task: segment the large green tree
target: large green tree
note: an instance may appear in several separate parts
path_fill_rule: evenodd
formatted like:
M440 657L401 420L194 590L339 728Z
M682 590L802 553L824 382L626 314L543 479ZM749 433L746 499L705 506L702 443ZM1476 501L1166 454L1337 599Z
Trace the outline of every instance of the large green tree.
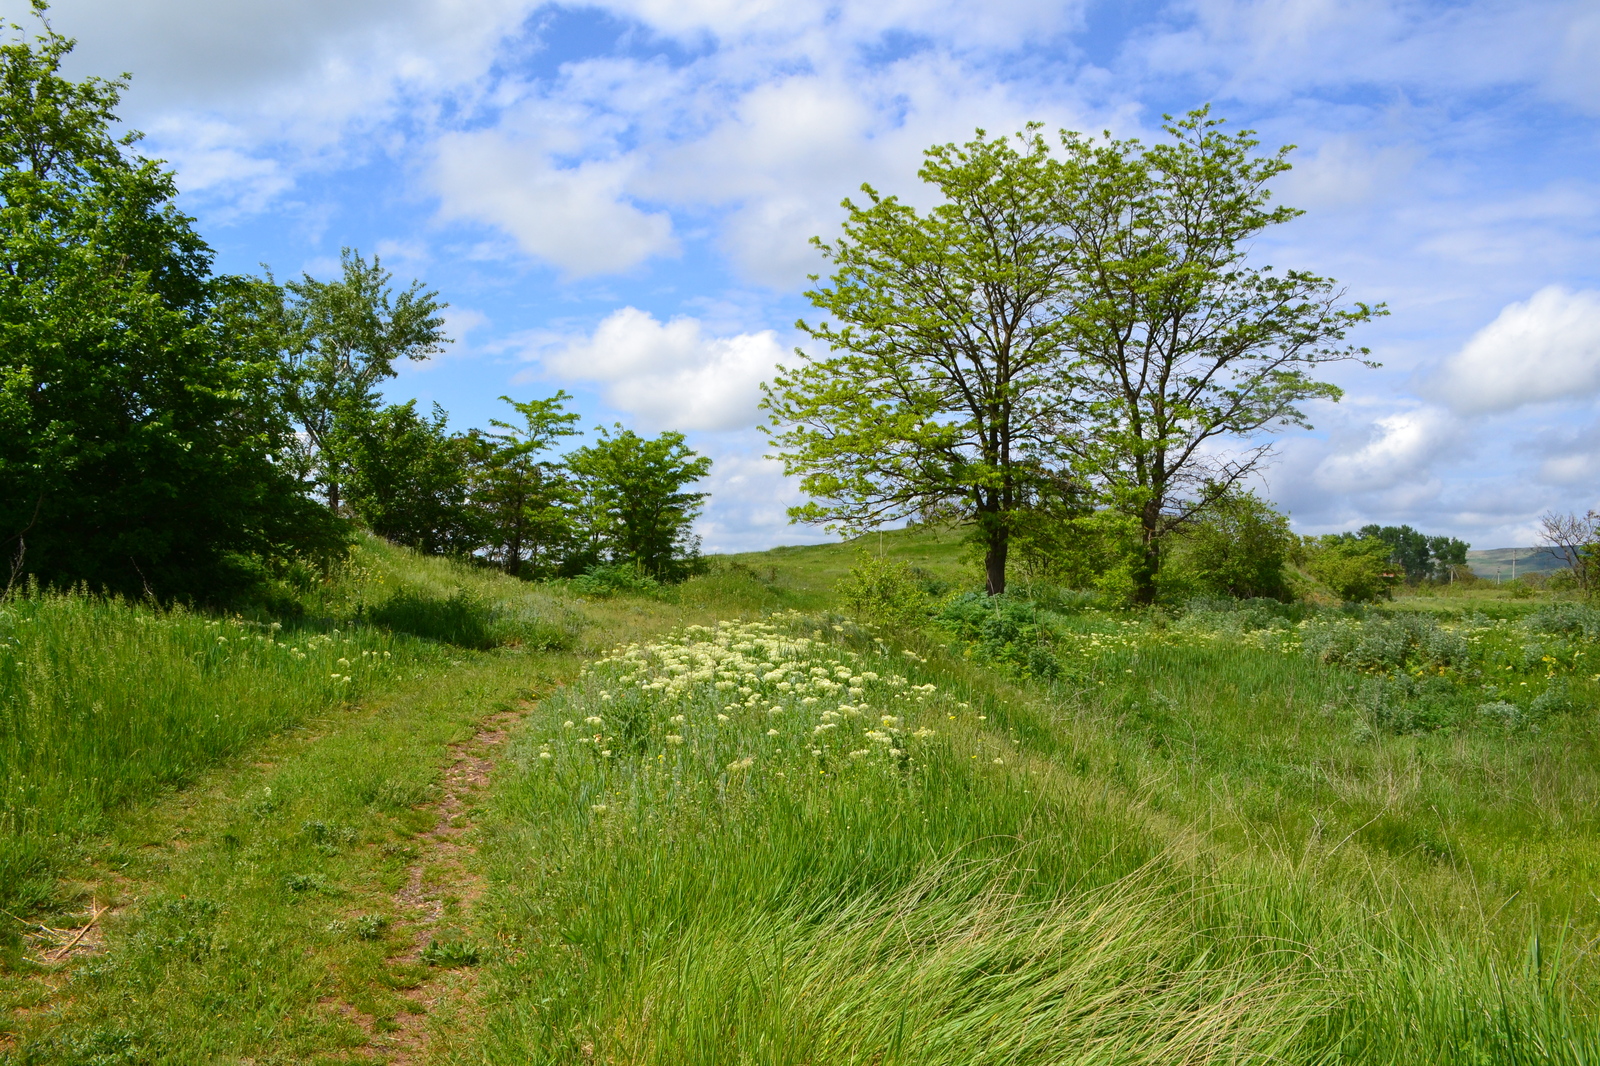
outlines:
M1070 249L1051 207L1055 169L1045 141L1032 128L1015 140L979 136L965 145L930 148L919 176L937 191L942 201L925 213L865 185L866 205L845 201L844 235L836 242L813 241L835 269L827 283L806 294L830 319L797 325L829 349L780 372L764 389L772 439L788 473L798 476L811 502L790 511L793 518L855 531L914 515L972 521L982 544L989 592L1004 592L1010 537L1019 513L1058 494L1068 426Z
M631 564L657 579L674 580L684 576L698 555L698 544L691 527L698 516L707 493L685 491L685 487L708 476L712 461L691 451L681 433L666 432L651 440L617 425L613 432L601 428L596 443L571 451L566 464L577 479L581 496L578 518L588 545L577 545L571 559L576 566L592 563Z
M1250 130L1229 134L1203 108L1165 126L1169 140L1154 144L1062 133L1063 159L1052 187L1051 217L1072 249L1073 302L1068 317L1075 360L1074 402L1078 432L1064 436L1077 470L1104 503L1138 520L1143 548L1133 575L1137 602L1154 602L1164 543L1255 472L1271 452L1271 434L1287 426L1308 426L1301 404L1310 399L1338 400L1341 390L1315 376L1329 362L1366 358L1367 350L1342 344L1348 329L1383 312L1382 306L1342 305L1343 293L1332 280L1310 272L1249 265L1248 253L1265 232L1302 212L1270 203L1270 180L1288 169L1287 148L1259 157Z
M113 133L123 80L67 80L59 71L73 43L45 27L30 40L18 26L0 50L0 546L9 565L8 583L27 573L51 582L80 581L133 594L218 596L255 567L241 558L328 549L340 540L339 528L305 495L289 453L293 433L273 398L274 361L246 322L251 285L211 274L212 253L175 205L172 173L132 150L138 135Z
M446 412L436 404L429 418L418 413L415 400L368 412L356 407L345 415L335 428L332 443L347 463L347 500L349 509L366 527L380 536L430 554L469 555L486 540L485 524L471 502L471 465L477 447L469 435L449 433Z
M355 438L341 430L341 422L361 423L379 409L378 385L397 375L396 364L402 360L420 361L440 352L449 341L444 332L443 303L418 280L399 292L376 255L369 261L348 247L342 251L340 278L327 282L306 275L283 286L284 304L273 312L273 319L281 324L287 405L305 433L331 511L340 511L342 483L350 476L351 459L343 444Z

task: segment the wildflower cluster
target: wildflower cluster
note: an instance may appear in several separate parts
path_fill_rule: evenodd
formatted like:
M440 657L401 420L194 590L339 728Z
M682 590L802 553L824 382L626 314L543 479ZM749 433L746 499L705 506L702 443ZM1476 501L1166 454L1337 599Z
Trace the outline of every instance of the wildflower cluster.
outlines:
M722 623L714 627L692 626L655 643L626 645L587 667L585 682L569 692L569 712L558 733L542 744L535 758L547 765L581 754L607 761L633 755L655 760L711 759L723 773L734 775L768 764L777 772L834 772L847 763L900 767L912 761L915 743L935 736L933 730L907 724L920 707L942 698L933 684L916 684L890 668L894 660L867 657L825 641L820 630L804 635L795 631L799 616L786 619L789 627L764 622Z

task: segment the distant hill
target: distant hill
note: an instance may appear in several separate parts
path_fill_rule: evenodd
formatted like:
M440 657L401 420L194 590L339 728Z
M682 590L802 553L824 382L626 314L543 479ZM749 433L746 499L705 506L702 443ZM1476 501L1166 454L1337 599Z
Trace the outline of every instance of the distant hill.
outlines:
M1497 576L1508 581L1512 575L1512 561L1515 556L1517 575L1533 572L1550 572L1564 568L1565 562L1549 549L1530 547L1472 550L1467 553L1468 566L1480 577L1494 580Z

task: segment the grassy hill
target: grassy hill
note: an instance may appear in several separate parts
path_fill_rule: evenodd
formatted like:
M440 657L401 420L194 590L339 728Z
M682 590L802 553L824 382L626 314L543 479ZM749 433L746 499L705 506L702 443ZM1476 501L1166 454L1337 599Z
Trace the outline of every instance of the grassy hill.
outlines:
M1468 565L1480 578L1510 580L1512 575L1512 562L1515 558L1517 573L1548 573L1565 568L1565 562L1554 553L1542 548L1528 547L1473 550L1469 551L1467 557Z

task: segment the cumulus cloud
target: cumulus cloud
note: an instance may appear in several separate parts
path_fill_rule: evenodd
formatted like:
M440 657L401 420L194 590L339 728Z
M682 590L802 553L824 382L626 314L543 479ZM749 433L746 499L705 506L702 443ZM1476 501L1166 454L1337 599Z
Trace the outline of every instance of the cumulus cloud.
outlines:
M1365 493L1406 489L1408 496L1419 487L1437 484L1437 480L1430 468L1435 459L1458 446L1463 438L1463 426L1447 412L1437 407L1419 407L1379 417L1371 426L1365 440L1349 450L1338 450L1322 459L1315 469L1315 482L1324 490L1341 493Z
M760 383L769 376L784 352L772 330L722 337L708 336L697 319L682 316L663 323L649 313L627 306L604 318L591 337L579 339L542 359L546 371L561 378L599 383L607 405L634 416L643 426L684 431L726 430L752 426L756 418Z
M696 527L708 552L731 552L761 550L777 544L802 544L828 541L835 537L815 526L791 524L786 509L804 502L796 480L785 477L781 463L763 457L765 440L750 432L725 441L715 440L702 444L699 449L713 458L712 474L698 487L711 494L704 514Z
M1461 350L1446 360L1427 385L1456 411L1465 414L1504 412L1535 403L1585 398L1600 392L1600 291L1571 291L1562 286L1547 286L1527 300L1506 305L1494 321L1477 332Z
M631 165L621 160L591 160L569 167L557 167L535 146L518 144L496 131L450 134L438 141L432 175L442 218L473 221L497 227L509 233L524 252L555 265L570 277L625 271L656 255L677 253L670 217L662 213L646 213L628 200L624 191Z

